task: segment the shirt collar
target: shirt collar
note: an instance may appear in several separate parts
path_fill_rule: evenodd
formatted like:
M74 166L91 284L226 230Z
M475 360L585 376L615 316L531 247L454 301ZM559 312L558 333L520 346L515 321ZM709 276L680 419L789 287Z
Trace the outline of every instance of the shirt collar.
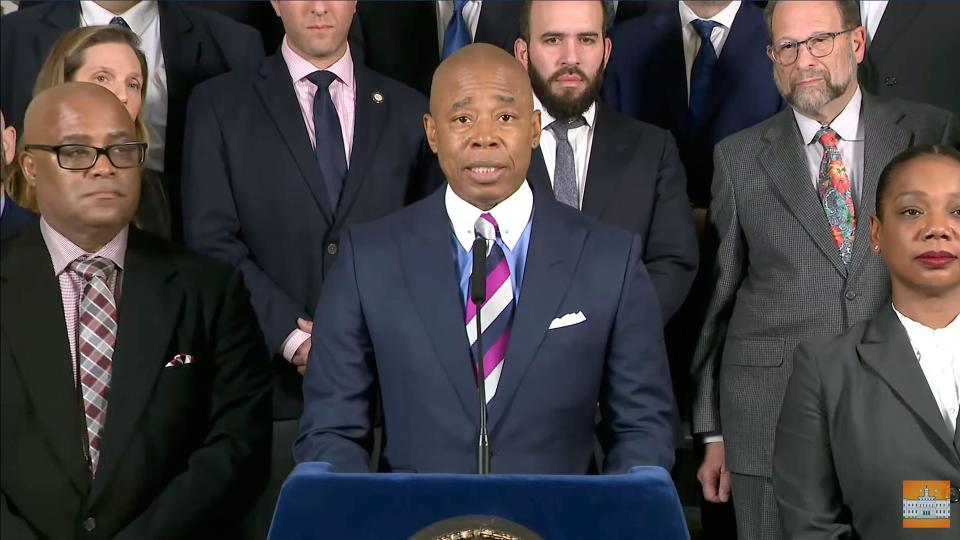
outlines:
M288 38L284 36L281 48L281 53L290 74L292 81L296 83L304 79L312 73L319 69L294 51L288 44ZM353 88L355 81L354 70L354 66L349 45L342 57L326 69L335 74L342 83L348 87Z
M919 342L925 342L935 339L946 339L948 343L960 343L960 315L954 318L952 322L942 329L932 329L907 317L900 312L893 306L895 312L905 329L914 348L918 348Z
M728 29L732 27L733 22L739 10L741 2L739 0L730 2L728 6L712 17L705 19L716 22ZM686 2L681 0L679 3L679 11L681 22L681 27L685 27L695 20L702 19L698 15L691 10L686 4Z
M112 261L119 269L123 270L129 231L129 226L124 227L114 238L94 254L90 254L75 244L57 231L41 216L40 227L42 236L50 254L56 276L68 268L71 263L80 257L85 255L89 257L103 257Z
M533 195L526 179L515 192L506 199L488 211L495 219L499 227L502 241L510 250L514 249L529 221L533 211ZM461 198L447 185L445 195L445 203L448 216L455 235L460 244L466 251L470 251L475 238L474 225L484 211L480 210Z
M555 118L550 115L542 104L538 97L534 94L533 98L534 106L534 110L539 110L541 113L541 130L546 130L549 125L556 120ZM594 101L582 115L588 128L593 129L596 115L596 104Z
M856 92L841 112L829 125L838 135L841 140L854 141L863 141L864 135L860 120L862 100L862 92L858 85ZM823 126L817 121L801 114L794 109L794 115L803 140L805 144L817 143L816 135Z
M124 19L132 31L139 35L143 33L147 28L159 15L156 1L142 0L120 15L116 15L90 0L85 0L80 2L82 20L86 26L108 25L113 18L118 16Z

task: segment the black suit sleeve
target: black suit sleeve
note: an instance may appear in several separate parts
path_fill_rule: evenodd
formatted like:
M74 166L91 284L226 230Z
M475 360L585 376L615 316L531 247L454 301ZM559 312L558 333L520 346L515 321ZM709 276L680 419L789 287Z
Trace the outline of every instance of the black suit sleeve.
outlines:
M10 510L6 496L0 492L0 535L3 539L20 540L39 540L39 538L25 521Z
M232 513L248 506L265 485L269 465L271 426L271 407L270 372L257 323L240 275L234 271L232 277L220 279L228 282L209 308L213 314L208 322L215 366L212 376L208 432L202 444L189 456L187 468L173 479L145 511L116 536L116 540L145 540L194 537L200 524L233 522L239 517ZM216 282L207 284L208 288L217 287Z
M789 382L777 427L773 460L773 485L785 538L796 540L846 539L852 537L851 525L843 522L842 498L832 458L827 420L828 412L824 407L821 381L814 354L802 344L795 352L794 369Z

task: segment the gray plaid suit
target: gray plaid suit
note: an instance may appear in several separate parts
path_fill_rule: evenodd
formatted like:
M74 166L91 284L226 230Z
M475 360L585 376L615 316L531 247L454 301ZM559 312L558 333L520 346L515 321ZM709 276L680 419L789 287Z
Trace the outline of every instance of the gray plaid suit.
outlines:
M775 427L792 365L793 350L803 338L839 334L874 315L889 297L889 280L882 262L869 248L869 216L873 213L878 175L895 155L912 145L928 143L955 143L960 137L959 127L950 113L925 105L864 95L861 116L865 132L861 195L855 204L858 220L852 258L847 269L843 264L809 173L793 111L789 108L755 126L728 137L716 146L710 217L712 232L719 235L719 247L713 272L716 285L691 368L697 389L693 406L695 433L721 432L724 437L727 466L733 474L733 495L740 539L779 539L780 527L770 480Z

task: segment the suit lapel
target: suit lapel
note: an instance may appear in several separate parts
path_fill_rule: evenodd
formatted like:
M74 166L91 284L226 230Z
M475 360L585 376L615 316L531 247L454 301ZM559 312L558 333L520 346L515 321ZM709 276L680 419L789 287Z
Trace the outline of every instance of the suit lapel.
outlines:
M149 248L141 235L131 227L120 299L117 343L112 361L113 367L106 420L103 430L103 447L90 501L95 501L104 491L119 464L147 404L154 397L153 388L160 370L169 359L165 357L175 325L180 321L184 292L171 282L176 270L166 259Z
M546 167L541 146L537 146L532 152L530 165L527 174L527 179L530 184L532 189L537 190L543 193L552 193L552 185L548 171Z
M890 305L886 305L872 321L864 336L862 343L857 346L858 354L862 362L874 370L901 399L904 405L914 414L935 434L933 438L941 442L946 453L952 456L952 460L960 466L960 456L954 452L954 441L950 440L946 427L929 385L912 349L906 332Z
M634 154L631 141L619 136L620 132L617 125L618 119L615 113L597 102L597 111L587 171L581 210L586 214L599 218L624 178L624 164L629 163Z
M82 431L85 426L77 396L58 280L54 273L51 260L40 233L39 225L34 224L18 238L24 248L12 256L4 256L2 268L4 291L1 299L4 339L8 341L14 362L22 377L26 392L35 409L39 426L64 471L80 494L89 493L90 475L82 455Z
M340 201L336 210L337 221L342 220L354 203L363 186L370 168L376 158L376 153L387 118L388 107L392 106L391 100L394 96L386 94L383 89L378 87L375 73L368 69L358 65L355 69L356 86L355 99L355 129L351 157ZM378 94L381 98L379 102L374 99L374 94Z
M669 110L674 120L671 125L678 126L678 138L683 139L688 137L689 118L687 77L683 49L683 41L680 17L678 9L664 9L659 11L653 23L653 28L662 34L662 38L659 42L660 71L665 79L663 87L667 89L664 96Z
M424 203L424 209L408 232L402 233L401 253L404 276L409 285L414 303L433 345L435 353L458 395L466 415L475 422L478 418L476 408L477 392L471 365L471 359L464 323L465 312L459 291L449 221L444 205L445 189L439 189Z
M565 296L577 266L586 236L586 230L562 218L560 204L544 193L534 190L534 210L529 248L509 342L496 395L488 405L490 428L492 433L504 416L524 376L534 359L551 321L556 315L560 302Z
M288 71L282 56L279 52L263 61L260 73L262 77L255 85L262 101L272 118L280 135L288 147L317 205L328 224L333 222L333 213L330 207L327 193L322 181L320 169L305 126L301 109Z
M827 259L831 261L839 273L845 276L847 272L831 234L829 225L818 195L811 181L806 159L803 153L804 141L801 140L792 109L788 108L779 113L764 136L767 145L758 158L759 163L767 175L773 188L780 196L784 204L800 223Z
M38 72L53 44L61 35L80 26L80 14L79 3L73 2L53 2L46 5L37 6L33 9L46 9L47 13L42 18L44 25L40 27L34 37L35 45L33 50L37 52L36 65ZM28 88L33 86L32 80Z
M900 37L907 34L908 29L913 21L922 11L925 5L921 2L911 2L895 1L888 3L873 39L868 46L867 53L871 64L875 62L890 50Z

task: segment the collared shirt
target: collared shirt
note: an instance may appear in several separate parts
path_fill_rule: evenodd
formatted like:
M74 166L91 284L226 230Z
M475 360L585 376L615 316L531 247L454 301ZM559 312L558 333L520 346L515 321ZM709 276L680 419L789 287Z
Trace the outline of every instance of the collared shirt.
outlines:
M574 156L578 190L578 207L582 207L586 178L594 134L596 114L596 105L594 102L582 115L585 120L585 125L568 131L567 136L572 148ZM553 131L547 128L555 119L546 110L538 98L534 95L534 108L541 111L541 130L540 147L551 184L553 185L555 172L557 141Z
M40 222L41 233L50 255L55 275L58 277L67 335L72 359L73 373L76 373L77 363L77 340L80 303L83 297L84 279L69 268L70 264L81 256L94 257L101 257L111 260L116 266L116 270L111 274L107 284L113 294L118 307L119 307L125 256L129 231L129 227L124 227L114 238L95 253L89 253L58 232L41 217Z
M100 25L108 25L113 18L118 16L124 19L132 31L140 37L142 50L147 58L148 74L146 100L139 116L147 131L149 145L145 161L147 168L160 172L164 171L164 158L168 108L167 76L161 43L161 23L156 1L140 1L119 16L99 6L96 2L85 0L80 2L80 23L81 27Z
M329 86L330 95L339 118L343 139L346 162L349 167L352 149L355 121L355 105L356 93L354 67L349 45L343 56L326 69L338 77ZM281 53L289 71L311 144L315 149L316 145L313 115L314 99L318 87L308 80L307 76L319 69L290 48L286 35L281 47Z
M515 301L518 302L530 237L530 227L533 211L533 194L525 180L518 189L506 199L488 211L497 222L500 233L497 243L503 251L508 265L513 287ZM469 290L470 275L472 271L472 245L476 237L474 229L474 225L484 211L475 207L458 196L448 185L445 194L445 204L451 227L451 242L457 266L461 297L465 306Z
M678 3L682 32L684 57L687 79L687 94L689 102L690 86L690 79L694 61L700 49L701 39L691 23L701 18L688 7L685 2L682 0ZM730 2L728 6L712 17L704 19L718 23L711 32L710 39L718 58L729 35L733 22L740 7L741 2L738 0Z
M861 21L866 31L867 39L867 44L871 43L875 36L879 25L888 4L888 0L872 0L866 1L860 0Z
M954 436L960 405L960 316L955 317L949 325L940 329L932 329L908 318L897 310L894 305L894 310L907 333L911 345L924 374L950 435Z
M454 2L451 0L439 0L436 2L437 24L439 50L442 55L446 27L447 27L454 13ZM468 0L463 8L462 15L467 27L472 42L475 37L480 15L482 0Z
M829 125L839 136L838 146L851 187L853 200L858 205L862 186L862 177L864 149L864 128L861 120L862 94L859 86L855 93L843 110ZM794 115L804 142L811 182L815 189L818 189L820 165L824 154L824 148L816 138L816 134L823 126L817 121L807 117L794 110Z

